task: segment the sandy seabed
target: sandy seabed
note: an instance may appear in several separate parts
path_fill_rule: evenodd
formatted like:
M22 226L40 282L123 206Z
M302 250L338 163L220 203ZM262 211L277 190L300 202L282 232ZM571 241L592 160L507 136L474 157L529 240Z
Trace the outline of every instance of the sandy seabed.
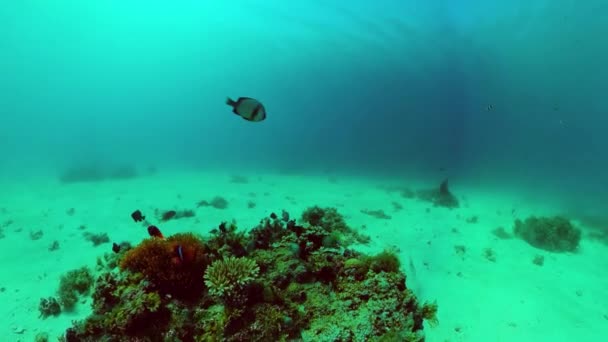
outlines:
M241 229L249 230L272 212L280 213L284 209L296 218L307 208L314 205L336 207L350 226L371 237L371 242L359 248L363 252L373 253L388 249L397 251L407 278L407 284L421 300L437 301L439 325L425 328L428 341L599 341L608 334L608 245L583 237L577 253L552 253L537 249L518 239L501 239L492 232L499 227L511 232L514 219L535 215L559 215L556 208L526 199L518 193L456 186L452 189L460 200L462 207L455 209L437 208L428 203L402 196L395 186L403 185L404 180L397 181L334 176L305 176L274 174L245 175L247 179L236 179L229 173L213 171L208 173L192 172L159 174L130 180L61 184L55 178L3 183L0 198L0 318L0 336L2 341L32 341L39 332L47 332L53 342L74 320L81 319L90 313L90 302L79 303L75 311L41 319L38 307L41 298L55 295L61 274L84 265L94 268L98 257L111 250L112 242L128 241L135 244L147 236L146 229L132 220L129 214L138 208L151 220L156 220L154 210L195 210L196 216L157 224L165 235L188 231L206 234L221 222L235 220ZM220 195L229 201L228 208L197 207L198 201L210 199ZM84 232L109 234L110 242L96 246L82 236ZM364 213L365 210L383 210L388 217L380 218ZM404 185L415 188L430 186L412 181ZM542 267L532 262L539 255L545 258ZM55 240L59 243L59 249L49 250Z

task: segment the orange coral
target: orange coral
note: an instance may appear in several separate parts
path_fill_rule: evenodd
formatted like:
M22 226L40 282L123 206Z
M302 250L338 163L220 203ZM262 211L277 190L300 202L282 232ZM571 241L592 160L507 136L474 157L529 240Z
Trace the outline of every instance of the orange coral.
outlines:
M179 298L191 298L200 295L204 287L203 276L206 268L209 263L206 252L206 248L201 239L190 233L176 234L165 239L148 238L134 248L126 252L120 263L121 269L143 274L153 285L157 287L159 292L172 295Z

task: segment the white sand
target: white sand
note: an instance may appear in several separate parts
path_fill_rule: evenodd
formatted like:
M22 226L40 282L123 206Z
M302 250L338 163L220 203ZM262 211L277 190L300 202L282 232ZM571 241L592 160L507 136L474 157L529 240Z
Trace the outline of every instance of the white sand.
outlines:
M248 229L256 225L262 217L285 209L297 217L307 207L314 205L337 207L350 225L370 235L373 241L360 249L367 252L378 252L385 248L397 248L408 279L408 285L424 300L437 300L439 307L439 326L425 328L429 341L598 341L608 334L608 246L584 238L576 254L549 253L534 248L519 239L500 240L490 232L500 225L510 232L514 217L524 218L531 214L558 214L550 206L528 202L524 196L485 189L454 187L455 195L466 195L462 208L453 210L438 208L380 188L381 181L336 177L337 182L330 182L326 176L308 177L280 175L249 175L249 184L230 183L230 173L205 173L162 174L135 180L63 185L43 180L1 184L0 225L4 225L4 238L0 240L0 287L5 288L0 294L0 317L4 318L0 326L1 341L31 341L38 332L49 332L52 341L67 328L72 320L81 318L90 312L89 303L79 304L75 312L45 319L39 318L38 306L40 298L55 295L59 278L66 271L85 265L94 268L98 256L111 249L111 243L94 247L82 237L83 231L108 233L112 242L126 240L136 243L148 235L145 228L131 220L130 214L135 208L152 218L154 209L194 209L198 201L220 195L229 201L229 209L200 208L196 210L196 217L171 221L159 226L165 235L183 231L207 232L225 220L236 219L240 227ZM361 213L361 209L382 209L393 218L384 221ZM483 256L486 247L495 251L496 261L492 262ZM34 241L30 240L30 231L43 230L43 238ZM532 260L536 254L545 256L544 266L533 265ZM60 241L60 249L52 252L47 249L54 240ZM454 245L465 245L466 251L463 256L456 253ZM391 202L398 202L404 208L396 212ZM258 204L253 210L246 207L250 199ZM478 223L466 222L470 216L478 216ZM69 208L74 208L74 215L66 214Z

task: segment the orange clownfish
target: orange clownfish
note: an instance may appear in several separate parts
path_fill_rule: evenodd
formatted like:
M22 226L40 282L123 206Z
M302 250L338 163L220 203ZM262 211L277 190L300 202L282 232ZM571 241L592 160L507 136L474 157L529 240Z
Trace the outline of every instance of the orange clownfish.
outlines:
M155 237L157 238L164 239L164 237L158 227L154 226L149 226L148 228L148 232L151 237Z

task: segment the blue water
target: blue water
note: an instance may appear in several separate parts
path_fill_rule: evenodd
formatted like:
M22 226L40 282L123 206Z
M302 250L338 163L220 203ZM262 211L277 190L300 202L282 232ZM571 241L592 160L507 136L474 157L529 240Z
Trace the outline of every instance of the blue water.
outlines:
M511 1L507 3L480 1L383 1L381 5L363 1L312 1L288 6L279 1L133 1L54 2L42 1L9 2L0 6L0 146L2 174L58 173L70 165L97 163L151 165L158 168L217 167L276 169L429 174L442 167L454 178L532 185L544 191L562 189L571 196L592 197L594 203L604 199L608 118L606 104L608 46L602 41L608 31L608 5L602 1L559 1ZM224 102L226 97L251 96L262 100L268 110L268 121L252 124L232 115Z

